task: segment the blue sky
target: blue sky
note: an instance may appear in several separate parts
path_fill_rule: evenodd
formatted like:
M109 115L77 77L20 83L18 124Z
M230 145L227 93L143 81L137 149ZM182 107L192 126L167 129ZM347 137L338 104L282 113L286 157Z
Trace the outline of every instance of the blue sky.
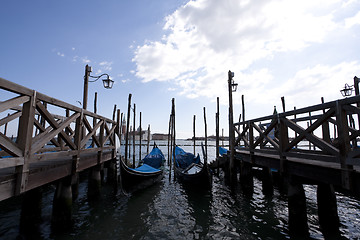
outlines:
M142 112L143 126L150 124L153 132L167 132L172 97L176 99L177 135L183 138L192 136L192 124L193 114L197 119L197 135L204 135L203 107L207 108L208 135L215 133L216 96L221 98L220 124L227 132L227 70L235 72L235 80L239 85L238 90L234 95L234 112L237 117L241 111L241 94L245 95L246 119L272 114L274 104L280 109L282 95L286 100L287 109L298 108L320 103L321 96L327 101L341 98L340 89L347 83L352 84L354 75L360 76L359 44L360 40L360 1L352 0L286 1L272 0L260 1L226 0L222 1L212 0L182 1L170 0L100 1L92 0L88 1L2 0L0 4L0 77L78 106L82 98L84 68L86 64L92 65L93 75L108 73L116 83L112 90L103 89L100 82L90 83L88 109L92 110L94 91L98 92L98 113L111 118L114 104L126 113L128 94L132 93L138 116Z

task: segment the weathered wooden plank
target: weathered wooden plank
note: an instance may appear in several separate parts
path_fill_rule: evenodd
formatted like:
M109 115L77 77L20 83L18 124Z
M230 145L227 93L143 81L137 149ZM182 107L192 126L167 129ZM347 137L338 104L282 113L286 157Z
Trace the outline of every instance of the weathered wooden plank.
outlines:
M0 169L3 168L14 167L19 166L24 164L24 157L12 157L10 158L1 158L0 161Z
M323 140L312 134L312 132L322 125L327 119L335 113L335 109L331 109L327 112L326 112L322 118L320 118L316 121L308 128L306 130L292 121L288 120L285 122L287 126L294 130L295 132L299 134L299 136L294 139L284 151L288 151L295 146L302 140L305 138L309 141L311 142L324 151L329 153L333 155L338 155L340 151L329 143Z
M80 149L84 147L90 138L93 137L93 139L98 147L99 145L100 147L100 144L98 140L94 135L99 127L100 127L103 122L104 121L99 121L94 127L91 131L91 132L86 135L84 139L83 138L80 144ZM86 119L87 124L91 125L87 122L87 121ZM89 127L90 129L92 128L90 127Z
M10 198L14 196L15 182L15 180L13 179L2 182L0 182L0 201Z
M4 111L12 108L16 106L18 106L28 101L29 101L30 97L28 96L19 96L2 102L0 102L0 113Z
M75 144L69 138L63 131L63 129L78 117L79 117L80 114L79 113L75 113L71 116L65 121L60 125L59 126L53 118L52 123L53 124L58 126L54 126L55 129L44 136L36 142L34 142L32 147L31 152L33 154L37 152L40 149L48 142L60 133L63 138L64 138L64 134L66 136L64 140L64 141L68 143L70 147L76 148Z
M268 135L275 126L276 125L276 121L273 121L267 129L263 132L260 127L255 124L254 123L254 128L259 132L260 136L256 141L254 144L254 147L258 146L262 141L262 140L266 139L275 149L279 150L279 145L271 138Z
M57 134L60 133L60 137L68 144L70 148L75 149L76 149L76 146L70 138L63 130L66 126L70 125L70 123L80 116L80 113L76 112L65 121L66 124L62 124L62 129L57 122L47 110L39 101L36 105L37 109L46 120L54 129L59 129L59 127L61 131L57 132ZM71 121L69 120L70 118L71 120Z
M2 78L0 78L0 88L14 93L26 95L31 96L33 92L34 91L30 89L12 82L4 79Z
M105 123L106 134L107 133L106 137L104 139L104 143L108 140L111 135L112 137L112 133L113 134L116 127L114 124L111 129L109 130L106 124ZM114 145L115 144L112 138L110 138L111 145Z
M43 126L38 120L34 119L34 123L38 130L39 128L40 132L42 132L33 138L33 142L36 142L40 140L38 139L41 139L53 129L51 126L44 128ZM59 142L54 139L56 138L52 138L50 141L57 147L61 146L60 145ZM56 121L59 123L61 123L61 121L59 120Z
M1 126L21 116L21 112L17 112L13 113L7 116L0 120L0 126Z
M29 168L29 163L28 159L30 158L30 151L31 149L33 129L35 116L35 106L37 93L33 90L30 100L23 104L22 113L21 117L19 119L18 134L17 143L23 154L24 158L24 164L20 166L16 167L17 178L16 183L15 194L18 195L22 193L26 190L26 186L28 178Z
M1 148L9 154L14 157L23 157L23 153L22 151L17 144L12 141L4 135L5 134L0 133L0 144Z

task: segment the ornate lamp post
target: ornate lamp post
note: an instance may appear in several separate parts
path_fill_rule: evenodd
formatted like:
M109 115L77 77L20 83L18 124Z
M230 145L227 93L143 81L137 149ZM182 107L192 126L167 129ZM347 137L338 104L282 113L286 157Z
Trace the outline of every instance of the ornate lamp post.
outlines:
M110 77L109 75L105 73L98 76L91 76L90 74L92 71L91 67L87 65L85 67L84 84L83 103L83 109L87 109L88 90L88 83L91 82L95 82L101 78L101 77L106 76L106 78L104 79L102 79L104 88L109 89L111 89L114 83L114 81L110 79ZM94 80L89 80L89 77L96 79Z
M341 90L340 91L343 97L347 97L352 95L352 91L355 89L353 89L353 85L350 86L346 83L343 89Z

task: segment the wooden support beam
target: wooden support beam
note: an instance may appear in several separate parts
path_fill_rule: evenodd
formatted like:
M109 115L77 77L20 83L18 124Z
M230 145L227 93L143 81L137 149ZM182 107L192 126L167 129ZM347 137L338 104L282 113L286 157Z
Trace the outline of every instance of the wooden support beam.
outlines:
M15 195L18 195L26 191L27 181L28 183L29 167L29 162L31 154L30 155L31 149L31 145L33 130L35 115L35 108L37 99L37 95L36 91L33 91L32 95L29 99L29 101L23 103L22 114L19 120L18 135L17 140L17 144L21 150L24 157L24 164L20 166L16 167L17 178L16 180Z

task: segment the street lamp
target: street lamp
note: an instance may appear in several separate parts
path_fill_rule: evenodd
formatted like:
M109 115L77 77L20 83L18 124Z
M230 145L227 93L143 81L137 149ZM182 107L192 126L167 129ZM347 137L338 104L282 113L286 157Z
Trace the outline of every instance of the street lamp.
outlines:
M106 78L104 79L102 79L104 88L109 89L111 89L114 83L114 81L110 79L110 77L109 75L105 73L98 76L91 76L90 74L92 71L91 67L87 65L85 66L84 85L83 104L83 109L87 109L88 88L88 83L91 82L95 82L101 78L101 77L106 76ZM89 77L96 79L94 80L89 81Z
M343 97L347 97L352 95L353 87L353 85L350 86L346 83L343 89L341 90L340 91Z
M235 165L234 167L235 145L235 135L233 123L233 107L232 96L232 92L236 92L238 84L234 83L233 76L234 78L234 73L229 70L228 73L228 82L229 102L229 142L230 158L230 162L229 166L230 170L230 181L231 185L232 185L236 183L235 177L236 179Z
M231 86L232 92L236 92L238 84L239 83L235 83L233 79L234 75L234 72L231 72L230 69L228 73L229 77L228 75L229 79L229 84L231 84Z

